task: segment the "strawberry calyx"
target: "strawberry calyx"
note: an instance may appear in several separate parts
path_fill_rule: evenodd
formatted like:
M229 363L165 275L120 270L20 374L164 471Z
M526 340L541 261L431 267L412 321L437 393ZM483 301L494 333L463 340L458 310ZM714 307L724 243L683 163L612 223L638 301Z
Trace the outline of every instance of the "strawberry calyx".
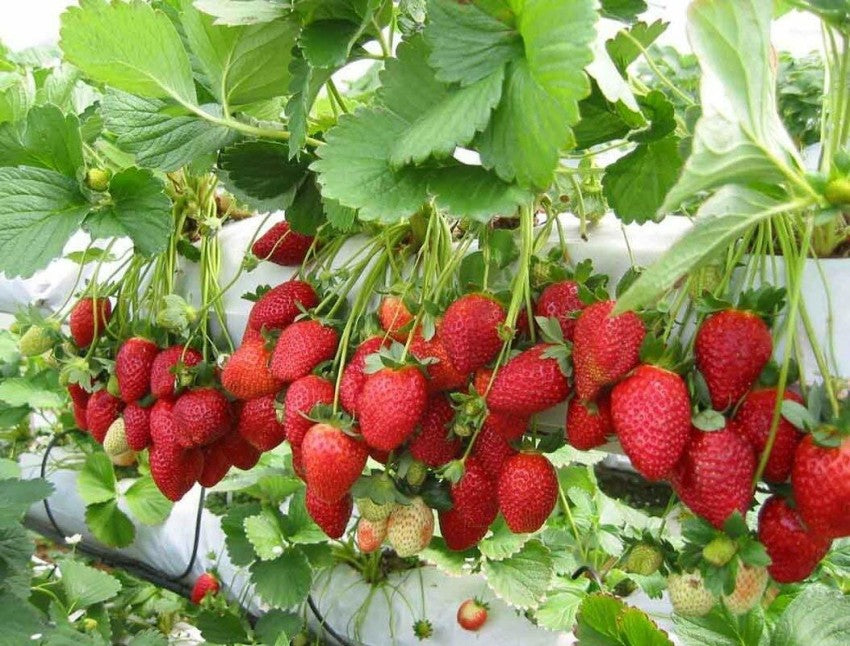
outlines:
M419 359L406 351L405 346L394 340L389 347L383 347L379 351L366 356L364 371L367 374L374 374L384 369L399 370L408 367L414 367L420 370L427 379L427 366L438 362L437 358L429 357L423 359Z
M697 312L707 315L726 310L736 310L753 314L762 319L770 326L776 317L782 310L785 304L786 288L777 288L770 285L764 285L756 289L752 289L745 291L739 296L737 304L717 297L711 294L706 294L696 301Z
M648 364L667 371L682 375L687 374L691 366L691 361L687 358L683 347L679 341L667 343L661 338L653 334L647 334L643 340L639 351L640 361L644 364Z
M352 437L360 437L357 427L352 417L343 411L338 411L334 412L333 405L325 403L316 403L307 414L301 412L300 414L306 419L317 424L324 424L338 429ZM285 412L285 405L280 402L279 409Z

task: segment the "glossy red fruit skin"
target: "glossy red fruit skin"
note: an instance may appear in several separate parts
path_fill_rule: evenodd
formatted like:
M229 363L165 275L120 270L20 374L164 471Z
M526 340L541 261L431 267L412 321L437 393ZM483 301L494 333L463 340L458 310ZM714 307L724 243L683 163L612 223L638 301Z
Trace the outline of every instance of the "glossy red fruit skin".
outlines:
M727 518L735 511L745 514L752 500L752 490L751 485L756 465L756 458L750 445L727 427L719 431L704 432L694 428L683 455L673 471L671 481L674 490L680 498L694 513L710 522L714 527L721 529Z
M314 320L302 320L294 323L284 329L279 338L271 359L270 366L271 374L280 381L290 383L309 374L321 363L334 357L339 340L339 334L335 329Z
M202 487L211 488L218 484L227 474L230 469L233 465L229 454L222 443L223 438L200 449L203 455L203 468L198 478L198 482Z
M270 451L287 439L284 424L278 421L275 395L265 395L265 396L245 401L240 408L237 417L237 432L259 451Z
M751 391L747 394L730 423L730 428L743 437L751 444L758 458L762 454L767 442L777 396L776 388L765 388ZM783 417L780 417L774 443L762 477L768 482L779 484L785 482L790 476L797 446L804 435ZM804 403L801 397L792 391L785 391L784 399Z
M497 483L505 462L511 457L517 454L516 450L508 443L495 427L488 425L486 421L475 440L471 453L487 473L492 482Z
M498 353L503 343L498 330L507 317L503 306L489 296L478 294L467 294L454 301L446 310L438 331L440 339L454 368L462 374L469 374L489 363Z
M400 297L390 295L386 296L382 299L378 309L378 318L382 329L392 338L403 343L407 340L408 335L410 331L409 326L414 318Z
M525 416L510 415L510 414L492 411L487 414L484 420L482 428L487 427L492 427L508 442L516 440L523 436L528 428L529 424L529 418Z
M140 451L148 447L151 443L150 424L150 415L151 409L143 407L136 402L131 402L125 407L123 413L127 443L132 450L136 451Z
M472 599L468 599L459 606L457 614L457 619L458 623L464 630L471 631L476 631L480 629L486 621L488 617L488 612L486 608L478 604L478 602Z
M551 513L557 500L558 488L557 476L553 466L543 455L536 453L518 453L507 460L502 468L497 487L499 509L503 515L510 530L515 533L530 533L538 530L545 522Z
M261 452L244 438L234 429L218 441L229 456L232 465L241 470L246 471L251 469L256 465L260 458Z
M272 375L269 366L271 352L266 349L264 339L244 342L231 356L223 368L221 375L221 384L230 394L239 399L248 400L276 393L284 386L283 382Z
M277 223L253 243L251 251L259 260L265 260L281 266L296 266L301 264L306 256L314 240L312 236L305 235L292 230L288 222L284 221Z
M488 526L471 525L464 514L454 509L450 509L438 513L441 534L449 549L455 551L464 551L478 544L484 537L488 530Z
M85 408L88 402L90 395L90 393L83 388L79 383L69 383L67 389L73 403Z
M87 406L78 404L77 402L72 402L72 406L75 423L81 431L88 431L87 416Z
M338 539L344 534L350 519L353 507L353 500L351 495L347 494L338 500L328 503L318 496L308 487L306 492L305 505L309 515L329 538Z
M458 456L462 446L460 439L456 437L449 437L451 423L454 417L454 410L445 396L440 393L429 398L425 411L420 421L420 427L410 442L408 449L414 458L433 468L441 467Z
M146 396L150 390L150 381L153 362L160 350L154 343L146 339L138 337L133 337L122 344L117 353L115 363L115 373L117 378L122 400L127 403L139 400Z
M102 335L111 317L112 307L109 299L100 299L82 298L74 305L69 318L69 326L72 339L77 346L82 349L87 348L94 340ZM95 332L95 320L97 316L97 329Z
M594 410L591 409L589 402L584 402L575 397L570 400L566 416L566 440L573 447L580 450L590 450L603 445L607 443L609 436L614 434L614 430L610 407L610 397L602 394L597 401L593 402Z
M183 366L190 367L198 365L202 360L202 355L193 348L186 348L184 353L184 345L175 345L160 351L154 359L151 368L150 383L151 393L158 399L175 400L178 391L176 380L176 375L171 371L182 361Z
M556 359L542 356L551 346L547 344L538 344L509 360L497 373L486 399L488 407L493 411L518 416L529 416L543 411L563 401L568 397L570 390L569 384Z
M850 536L850 513L848 513L848 501L850 501L850 438L845 438L838 447L831 448L818 446L810 435L806 435L797 448L791 478L794 495L799 513L810 530L826 538L837 538Z
M780 583L793 583L807 579L827 553L831 545L831 540L808 531L796 510L790 507L784 499L774 496L765 502L759 514L758 539L764 546L772 562L768 567L768 571L774 580Z
M488 528L495 519L499 511L499 503L497 498L495 484L479 461L471 455L466 461L463 475L459 481L451 485L450 492L453 504L453 510L457 511L472 526Z
M200 604L203 598L208 594L214 595L218 593L220 585L214 574L207 572L200 574L193 587L191 593L191 600L195 605Z
M628 377L616 385L611 394L611 418L622 448L638 472L650 481L657 481L668 477L680 459L690 438L691 426L691 409L687 385L678 374L650 365L641 365Z
M562 331L565 340L573 341L577 316L586 306L579 297L579 284L572 280L566 280L549 285L544 289L536 303L534 313L536 317L556 318Z
M750 390L772 355L772 339L768 325L754 313L730 309L712 314L702 324L696 334L694 348L695 365L705 379L714 409L722 411L735 404Z
M338 501L346 495L363 470L368 456L367 448L364 442L348 435L341 430L326 424L315 424L307 433L301 445L301 452L307 485L314 494L326 502L332 503Z
M94 437L97 442L102 444L109 426L118 418L124 406L123 402L110 394L104 389L94 392L89 399L86 409L86 423L89 433Z
M306 418L316 404L333 404L334 388L330 382L315 375L309 375L292 383L286 393L284 404L284 429L288 440L293 447L300 447L305 435L315 422Z
M420 337L413 340L410 347L411 354L417 359L421 361L429 359L437 361L426 365L427 385L429 393L433 393L460 389L466 384L469 374L458 371L449 360L448 354L439 337L435 336L431 340L426 340Z
M172 412L177 432L177 440L183 447L205 446L214 442L226 434L231 428L233 420L229 402L221 392L213 388L199 388L183 393L176 401Z
M249 315L248 327L256 331L278 329L283 329L292 323L301 313L299 303L306 311L318 305L318 297L312 286L305 282L297 280L290 280L279 285L265 293L253 306Z
M149 455L151 475L155 483L165 497L174 502L181 499L194 485L201 476L204 466L204 457L201 449L185 449L177 444L172 435L171 441L166 440L167 436L164 432L159 434L160 441L155 442L150 448Z
M340 401L344 409L351 415L357 415L357 399L368 376L365 372L365 361L369 355L380 351L388 343L381 337L375 336L367 339L359 345L344 369L340 385Z
M364 439L370 447L386 451L391 451L399 446L410 437L422 417L427 401L427 392L425 378L419 370L411 365L398 369L384 368L368 376L358 399L359 422Z
M633 312L627 312L615 317L610 316L615 306L615 301L603 301L587 306L578 317L574 331L573 361L576 394L584 401L595 399L604 387L615 383L627 374L638 364L641 345L645 336L645 326L639 317Z

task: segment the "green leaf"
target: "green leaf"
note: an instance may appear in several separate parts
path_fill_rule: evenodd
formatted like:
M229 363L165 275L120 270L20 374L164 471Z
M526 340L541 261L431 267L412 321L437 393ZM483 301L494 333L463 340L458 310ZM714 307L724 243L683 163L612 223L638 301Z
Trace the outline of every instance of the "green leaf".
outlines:
M85 220L84 227L95 239L128 236L133 242L136 253L150 257L166 249L173 226L173 220L170 201L164 192L162 182L154 176L151 171L135 168L127 168L114 175L111 179L109 189L112 203L100 209L92 211Z
M319 92L323 86L331 76L332 70L327 68L316 69L308 62L301 58L293 57L289 68L290 76L289 92L290 97L285 106L285 113L290 134L288 145L290 158L295 157L305 145L308 131L308 116Z
M0 384L0 400L13 407L26 406L32 409L57 409L64 406L63 398L52 388L25 377L13 377L3 380Z
M206 154L214 152L234 142L238 136L236 132L224 126L216 125L195 116L167 101L139 97L109 88L101 103L105 127L117 137L116 143L120 149L135 155L136 161L140 166L167 171L175 170ZM208 106L207 111L216 116L217 106Z
M195 4L198 9L215 17L215 24L236 25L247 25L268 22L287 15L291 10L291 3L287 0L196 0Z
M465 567L466 559L475 554L474 550L469 550L462 552L451 550L447 547L444 539L438 536L434 536L429 544L423 551L418 554L419 558L433 564L440 570L452 576L461 576L465 571Z
M13 479L19 479L21 476L21 472L20 465L15 460L7 458L0 458L0 480Z
M6 479L0 480L0 526L8 526L16 524L31 506L49 496L53 490L53 485L41 478L28 480Z
M601 6L602 15L608 18L628 22L635 20L637 16L647 10L647 5L645 0L601 0Z
M265 510L260 514L246 518L243 520L245 535L259 558L265 561L271 561L280 556L284 548L285 542L279 520L275 513L269 510Z
M135 634L128 643L128 646L167 646L168 644L165 637L158 631L154 629L150 629Z
M252 103L283 95L289 82L289 64L298 29L297 23L291 20L276 20L255 25L227 26L214 24L212 17L197 10L190 0L182 0L181 22L185 31L188 44L209 81L210 90L220 103L231 106Z
M237 566L248 566L256 557L252 544L246 537L244 526L245 519L260 513L262 507L257 503L232 506L221 519L221 527L226 536L225 542L231 562Z
M489 559L496 560L501 560L519 552L532 536L531 534L514 534L508 527L503 517L499 516L495 522L491 527L492 535L479 542L479 548L483 556Z
M614 104L607 100L596 82L593 81L591 94L580 102L581 119L573 128L577 148L583 149L625 137L631 129L643 125L644 120L641 114L630 110L621 100Z
M267 603L273 607L282 608L291 608L303 602L309 593L312 581L312 571L305 555L298 548L289 548L273 561L257 561L250 567L251 579L254 584L256 593Z
M508 558L498 561L486 560L482 566L482 572L491 588L497 596L509 604L523 609L536 608L551 585L554 574L553 563L549 550L538 541L528 541L520 551Z
M115 499L117 494L116 480L112 463L104 452L90 454L86 459L83 468L78 475L77 482L78 493L86 505L110 501Z
M32 558L33 547L31 538L21 525L16 524L8 527L0 526L0 595L10 593L22 600L26 600L31 594L31 587L32 572L29 566Z
M139 0L109 3L104 0L80 0L80 7L71 7L61 16L60 45L67 60L81 69L89 78L121 90L146 97L159 98L170 97L183 104L196 104L196 93L189 60L176 29L166 14Z
M5 124L0 127L0 166L28 166L53 170L73 178L80 167L84 165L78 118L73 115L65 115L55 106L47 105L33 108L27 115L27 119L17 124Z
M568 579L559 579L557 586L554 591L549 591L543 603L539 606L534 615L539 625L550 630L561 632L570 632L574 626L578 610L585 595L588 584L586 580L573 581Z
M254 630L255 634L262 644L269 646L275 646L280 635L284 635L287 643L286 638L296 635L301 629L303 624L302 620L298 615L277 609L272 609L261 616L257 622Z
M283 520L284 531L287 541L296 544L314 544L326 542L327 537L313 520L306 510L305 490L301 490L291 498L287 512Z
M713 646L760 646L764 643L762 639L764 635L764 617L760 611L751 612L737 617L718 605L710 614L702 617L685 617L674 613L672 617L676 628L676 635L688 646L695 646L709 643Z
M85 608L94 604L106 601L116 596L122 588L121 583L114 577L102 571L86 565L78 561L69 558L62 560L59 567L61 574L61 584L66 593L69 604L76 608Z
M2 637L0 637L0 642L5 646L15 646L33 643L31 639L32 635L42 633L46 627L41 616L33 604L23 601L8 593L0 593L0 623L3 627Z
M203 638L208 642L216 644L243 644L249 641L242 617L231 612L220 613L213 610L203 609L198 615L193 623L200 631Z
M348 232L354 225L357 215L357 210L343 206L337 200L325 199L323 201L325 216L327 220L333 228L340 232Z
M85 517L86 523L95 538L106 545L119 548L129 546L135 538L135 528L131 520L118 507L117 500L109 500L105 502L97 503L87 506Z
M494 215L511 215L515 213L518 205L529 200L531 196L529 192L515 185L504 182L493 174L478 166L467 166L457 163L449 162L445 167L433 170L428 175L429 191L434 194L436 203L455 215L462 216L485 222L489 221Z
M36 89L33 76L29 73L23 75L16 73L0 72L0 123L7 122L13 122L23 118L34 101Z
M665 632L660 629L643 611L635 607L626 607L619 616L619 621L621 625L621 633L624 643L630 646L673 646L673 643Z
M230 146L221 152L219 159L219 166L228 173L228 180L242 192L259 200L273 200L281 209L289 206L299 185L303 181L306 171L305 164L290 160L287 144L282 143L259 141L245 141Z
M670 639L645 613L637 608L628 606L615 597L601 593L595 593L586 597L581 604L576 631L579 643L595 646L672 646Z
M63 247L73 232L77 230L89 208L89 204L80 191L77 181L51 170L26 167L14 168L0 168L0 268L8 277L19 276L27 277L47 265L49 261L60 256Z
M807 588L788 606L776 625L769 646L808 646L816 644L820 646L843 646L850 642L850 598L843 596L837 591L821 585L814 585Z
M325 221L325 213L321 198L321 194L313 173L307 173L295 194L293 201L286 210L286 218L294 231L306 235L315 235L318 229Z
M640 49L628 38L623 34L618 32L614 37L606 42L606 48L610 57L621 72L625 71L627 67L639 57L641 53ZM646 49L664 32L669 24L659 19L650 24L643 22L637 22L626 30L631 37L639 42Z
M167 519L173 507L173 503L162 494L150 476L139 477L126 491L124 497L130 512L137 521L148 525L160 525Z

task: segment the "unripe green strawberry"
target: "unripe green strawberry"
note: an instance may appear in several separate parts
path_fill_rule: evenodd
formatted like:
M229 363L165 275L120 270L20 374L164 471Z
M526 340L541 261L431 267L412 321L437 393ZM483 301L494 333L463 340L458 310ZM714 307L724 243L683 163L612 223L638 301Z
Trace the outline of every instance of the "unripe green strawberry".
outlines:
M369 498L359 498L355 500L358 511L362 517L370 521L375 522L386 520L398 504L393 501L378 504Z
M102 192L108 189L110 181L110 173L108 170L100 168L91 168L87 170L85 177L85 184L92 190L98 192Z
M405 475L405 479L408 484L414 487L418 487L424 482L428 472L427 466L422 462L415 460L410 463L410 464Z
M420 641L426 640L433 636L434 632L432 623L427 619L419 619L414 622L413 629L414 636Z
M387 534L387 519L372 521L362 516L358 523L355 534L355 540L359 550L363 553L371 553L378 550L381 546L385 539Z
M737 545L731 538L725 535L720 535L713 539L703 548L702 553L703 557L711 564L720 567L726 565L735 555L737 551Z
M105 452L113 464L120 466L128 466L134 463L136 458L136 453L132 450L127 441L125 430L125 424L123 418L119 417L111 424L104 437L103 446Z
M729 595L722 596L722 600L727 609L734 615L740 615L750 611L761 601L768 581L768 573L766 568L739 562L734 591Z
M699 571L693 571L680 574L673 573L668 576L667 583L670 600L676 613L682 616L703 616L709 613L715 605L716 600L714 596L705 586L702 576Z
M628 555L623 568L628 572L648 576L658 571L663 561L663 557L661 551L655 546L645 543L638 543L633 546Z
M416 555L428 546L433 535L434 525L434 514L421 498L417 497L412 500L410 504L397 506L390 515L387 522L387 540L399 556L404 558Z
M40 325L33 325L21 336L18 346L21 355L25 357L39 356L52 348L54 344L54 340L53 336L48 328Z

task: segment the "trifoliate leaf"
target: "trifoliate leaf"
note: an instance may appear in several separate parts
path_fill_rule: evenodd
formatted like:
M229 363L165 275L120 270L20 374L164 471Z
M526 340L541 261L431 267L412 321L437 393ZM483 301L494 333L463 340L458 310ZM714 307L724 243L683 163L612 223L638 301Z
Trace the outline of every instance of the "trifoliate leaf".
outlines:
M548 592L544 601L536 610L534 615L539 625L550 630L560 632L570 632L575 624L575 619L589 583L586 578L574 581L570 579L560 578L554 589Z
M289 67L290 76L289 91L290 97L286 104L285 109L290 136L288 143L289 154L290 158L295 157L303 147L306 141L308 129L308 117L312 106L320 90L330 77L333 69L325 68L315 68L307 61L302 58L293 57Z
M250 567L251 579L260 598L271 606L284 609L293 607L303 602L309 593L312 581L312 570L306 557L298 548L288 548L276 560L266 561L257 561Z
M645 122L641 114L631 110L620 101L612 103L606 99L595 82L592 82L592 89L591 94L580 102L581 119L573 128L577 149L584 149L618 139L622 139L634 128L642 126Z
M606 48L611 58L620 71L624 73L627 67L639 57L641 53L640 49L623 33L618 33L615 37L607 41ZM659 19L652 23L638 22L625 30L631 37L639 42L644 48L648 48L666 29L669 24Z
M160 491L150 476L144 476L137 479L127 490L124 495L128 508L135 519L142 523L149 525L158 525L163 523L168 517L174 505Z
M47 385L26 377L13 377L0 382L0 400L11 406L27 406L31 409L60 409L64 404L62 397L55 390Z
M0 166L28 166L53 170L69 177L74 178L78 169L84 165L78 118L72 114L65 115L54 105L37 106L28 112L27 119L16 124L8 123L0 127Z
M280 523L274 512L266 510L257 515L245 518L243 522L245 531L245 535L259 558L266 561L275 559L282 553L285 542Z
M36 90L34 78L31 73L21 74L17 73L0 71L0 123L16 121L24 117L34 101Z
M479 549L486 558L493 560L501 560L511 556L519 552L532 536L531 534L516 534L510 531L503 517L500 516L491 527L492 534L479 542Z
M243 617L231 611L220 612L212 609L204 609L198 615L193 623L200 631L203 638L208 642L215 644L243 644L249 641Z
M819 646L839 646L847 643L850 638L850 599L836 591L819 584L805 588L787 608L777 623L769 646L805 646L817 644Z
M96 539L108 546L119 548L129 546L135 538L135 528L132 522L123 511L119 510L116 499L87 506L85 516L86 524Z
M245 566L251 563L256 557L253 546L246 536L244 525L244 520L260 513L262 507L257 503L232 506L221 519L221 527L226 537L225 542L231 562L238 566Z
M243 193L259 200L272 200L280 208L285 208L290 204L297 189L305 177L306 171L305 164L290 159L287 144L264 141L245 141L233 145L222 151L219 160L220 167L227 172L228 181Z
M476 555L474 549L472 549L462 552L451 550L446 546L445 540L441 537L435 536L424 550L418 554L418 557L428 562L433 564L440 570L451 576L459 576L464 574L465 570L464 566L468 557Z
M49 496L53 490L53 486L41 478L29 480L6 479L0 480L0 527L15 525L29 508L32 505Z
M524 609L537 607L551 585L554 574L553 562L549 550L537 540L529 542L517 553L508 558L498 561L486 560L482 566L482 572L491 588L498 596L511 605Z
M37 634L42 634L46 627L46 622L44 623L44 617L32 603L22 601L10 593L0 593L0 623L3 627L3 637L4 643L10 646L21 644L27 644L32 643L31 636Z
M78 492L83 501L88 505L114 500L116 496L116 480L112 463L105 453L93 453L86 458L82 469L77 478L77 486Z
M248 25L269 22L287 15L291 10L291 2L287 0L196 0L195 5L202 11L215 17L215 24L230 25Z
M325 213L319 187L317 186L314 173L307 173L296 192L292 202L286 210L286 219L290 224L293 230L304 235L315 235L318 228L325 222Z
M257 622L254 630L256 635L261 641L261 643L270 646L275 646L280 635L283 635L288 638L297 634L301 629L303 625L303 620L296 614L276 609L272 609L261 616Z
M85 608L94 604L106 601L116 596L121 589L121 583L114 577L104 572L69 558L62 560L59 567L61 574L61 582L67 596L69 606L76 608Z
M629 22L635 19L640 14L647 10L647 5L645 0L601 0L601 11L603 16L613 19L625 22Z

